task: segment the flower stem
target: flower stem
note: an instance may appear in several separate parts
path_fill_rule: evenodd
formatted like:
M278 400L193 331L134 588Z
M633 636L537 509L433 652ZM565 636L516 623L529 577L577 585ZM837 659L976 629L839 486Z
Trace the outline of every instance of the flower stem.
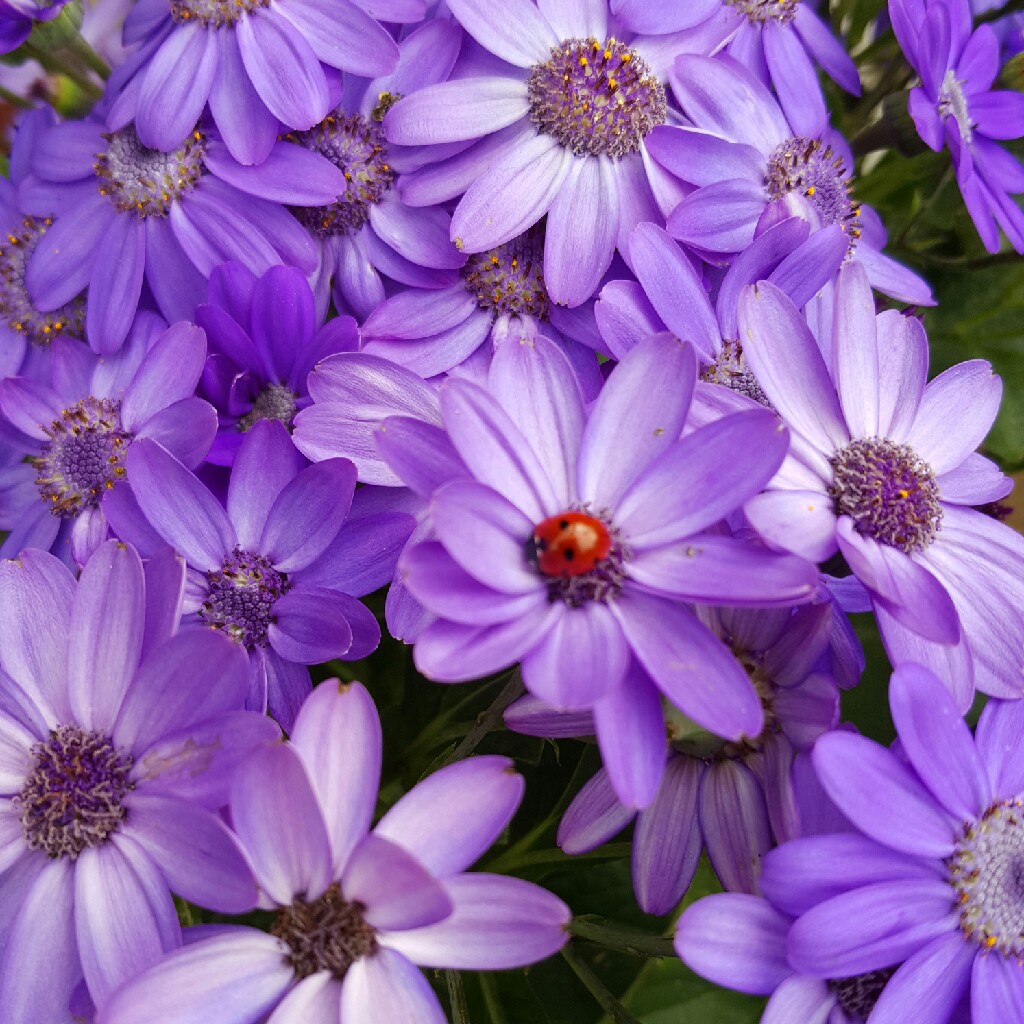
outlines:
M671 940L658 936L654 936L607 922L593 914L574 918L570 925L570 932L578 938L589 941L632 955L644 957L675 957L675 952Z
M637 1020L630 1014L605 986L591 968L578 954L571 943L562 949L561 954L568 964L596 1001L615 1024L640 1024Z
M478 716L474 725L463 739L445 759L439 768L465 758L472 754L487 735L500 724L505 709L525 691L519 671L515 670L509 680L489 707Z
M461 975L458 971L446 969L444 973L448 991L452 1014L452 1024L470 1024Z
M111 68L88 42L79 34L68 44L67 49L84 63L90 69L105 81L110 78Z

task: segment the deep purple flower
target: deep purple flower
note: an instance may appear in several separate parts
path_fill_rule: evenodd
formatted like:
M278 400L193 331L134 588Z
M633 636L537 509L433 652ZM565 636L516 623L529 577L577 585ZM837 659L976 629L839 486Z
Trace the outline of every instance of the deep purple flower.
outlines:
M910 92L909 109L921 137L932 150L950 149L961 193L986 248L992 253L999 251L999 226L1018 252L1024 252L1024 214L1009 195L1024 192L1024 166L996 141L1016 139L1024 135L1024 97L1017 91L991 90L1000 66L998 38L991 26L983 25L971 32L971 10L967 0L889 0L889 14L904 54L921 77L921 84Z
M0 0L0 54L10 53L26 41L35 23L50 21L58 17L68 0Z
M381 769L381 732L375 706L362 685L327 680L306 700L295 724L293 743L270 747L253 756L236 778L231 801L231 818L256 871L264 908L276 911L270 934L247 928L231 928L176 952L122 988L100 1011L96 1024L205 1024L219 1005L230 1003L233 1024L256 1024L272 1013L275 1019L299 1018L308 1024L338 1024L339 1020L373 1024L446 1024L445 1014L419 967L497 970L530 964L556 952L566 942L570 910L552 894L522 879L465 871L489 848L510 820L522 797L523 781L506 758L486 755L444 767L407 792L371 831Z
M0 556L12 557L25 546L51 550L68 563L85 561L108 536L107 502L116 496L125 475L126 456L136 439L154 438L189 466L199 466L217 431L214 408L194 395L206 355L204 332L184 322L165 330L158 316L141 314L127 343L113 356L103 360L77 341L62 337L52 344L52 384L17 376L0 381L0 422L7 422L11 447L27 458L0 478L0 525L11 532L0 549Z
M271 740L277 730L268 720L241 710L247 689L246 661L234 645L209 631L177 630L184 566L165 549L144 568L135 550L113 541L102 546L84 568L79 582L54 556L29 548L15 560L0 562L2 734L0 923L5 945L0 957L0 1018L8 1024L71 1023L68 1002L82 976L96 1002L181 941L172 893L225 913L243 912L256 899L256 886L243 852L214 810L225 803L233 766L254 746Z
M928 341L918 320L890 310L876 317L867 275L854 264L843 269L837 288L831 347L834 383L818 345L799 313L775 286L763 283L746 291L740 304L740 325L746 359L764 393L793 431L792 452L769 490L748 502L744 512L767 543L823 562L839 551L869 593L893 662L912 660L957 667L943 673L956 687L960 708L969 706L974 687L997 696L1020 697L1024 620L1024 539L1007 526L970 508L1005 496L1012 484L992 462L974 452L995 419L1003 386L987 362L977 359L951 368L927 385Z
M814 766L825 790L858 833L801 838L767 855L762 880L765 895L782 911L798 918L788 935L788 961L797 972L821 978L844 978L899 966L882 993L870 1018L872 1024L912 1020L919 1024L945 1024L969 991L973 1024L998 1024L1020 1020L1024 999L1024 901L1019 880L1024 867L1024 780L1019 749L1024 731L1024 704L992 701L985 707L973 739L948 692L951 687L917 664L907 664L895 670L890 685L890 704L905 761L872 741L853 733L836 732L820 738L813 753Z

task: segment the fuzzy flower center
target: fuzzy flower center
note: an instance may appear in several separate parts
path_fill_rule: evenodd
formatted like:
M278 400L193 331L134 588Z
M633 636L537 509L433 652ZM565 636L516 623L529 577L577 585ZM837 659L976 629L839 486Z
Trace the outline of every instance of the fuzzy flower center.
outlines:
M757 23L776 22L786 24L794 19L799 5L799 0L726 0L727 4L735 8L751 22Z
M107 398L95 398L90 396L62 411L61 416L48 427L43 428L48 438L39 455L30 460L37 473L36 482L42 498L54 515L63 518L73 518L82 512L96 507L102 495L125 477L124 461L132 435L123 429L120 418L120 403Z
M231 27L245 15L268 6L271 0L170 0L171 16L177 24L196 22L207 28L219 28L226 25Z
M765 182L768 197L773 201L795 192L804 196L814 208L823 226L836 224L854 240L860 237L860 204L851 198L849 174L841 157L820 140L794 137L781 144L769 157Z
M257 395L249 412L238 419L237 426L239 431L248 432L259 420L275 420L281 422L290 432L297 412L296 396L291 390L282 385L271 383Z
M531 316L543 321L548 318L550 302L543 278L543 230L535 227L516 238L486 252L471 255L462 272L466 288L475 295L479 308L491 312L494 318L501 316Z
M40 850L51 858L68 857L74 860L86 849L103 843L118 829L126 814L122 799L134 788L129 778L134 763L130 755L117 749L108 737L69 724L51 731L50 738L31 747L32 765L22 790L14 797L14 804L20 813L23 831L29 847Z
M85 300L80 296L54 311L44 312L37 310L29 298L25 284L25 268L40 239L52 222L49 218L25 217L19 226L10 231L0 248L0 315L11 330L26 336L31 343L40 347L49 345L54 339L64 336L79 339L84 337Z
M312 232L321 237L352 234L364 226L368 219L370 208L379 202L392 186L395 175L387 160L387 144L380 126L357 114L345 114L340 112L329 116L309 131L288 134L286 138L328 159L343 172L347 183L346 190L331 205L311 208L293 208L293 214Z
M968 143L972 142L974 126L970 118L966 96L963 90L963 84L957 79L953 70L949 68L945 73L939 92L938 111L942 118L954 117L962 142Z
M1008 959L1019 960L1024 956L1024 821L1021 798L992 805L978 821L965 825L963 836L948 862L949 878L960 907L960 927L964 934L985 949L1000 953Z
M288 907L279 911L270 932L289 946L287 959L299 979L324 971L330 972L336 980L341 980L355 961L373 954L377 948L375 931L363 918L363 905L343 899L339 884L335 881L319 898L309 901L298 899Z
M220 569L207 572L208 593L199 611L200 617L211 627L225 632L248 650L267 645L267 631L273 620L273 606L292 586L286 575L274 569L268 558L260 554L236 548L224 561Z
M938 487L931 467L908 445L894 443L883 437L856 439L832 456L833 482L829 489L836 515L850 515L858 532L909 554L926 548L938 533L942 518Z
M576 38L566 40L553 48L547 61L532 68L527 84L531 119L539 132L550 135L578 156L605 155L618 158L638 151L644 138L666 119L667 106L664 89L641 56L613 37L602 43L591 37L584 40Z
M867 1020L879 998L885 986L896 971L895 966L852 977L828 981L828 986L835 996L839 1006L850 1019L861 1022Z
M145 147L138 138L134 128L130 126L104 136L109 142L107 151L98 155L93 169L101 181L98 191L109 198L120 212L133 212L139 217L166 216L172 204L193 188L205 172L203 161L204 143L202 134L196 131L170 154Z
M746 365L741 345L739 340L724 340L722 351L716 360L702 369L701 379L709 383L717 384L744 395L766 408L774 408L751 371Z

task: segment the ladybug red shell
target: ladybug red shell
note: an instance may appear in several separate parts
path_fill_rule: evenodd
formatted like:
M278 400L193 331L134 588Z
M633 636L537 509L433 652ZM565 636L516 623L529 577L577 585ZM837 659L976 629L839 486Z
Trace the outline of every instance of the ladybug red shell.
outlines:
M536 525L533 534L534 553L538 567L544 575L556 577L570 577L582 575L594 569L599 562L608 557L612 546L612 538L606 525L597 518L579 511L568 511L548 518Z

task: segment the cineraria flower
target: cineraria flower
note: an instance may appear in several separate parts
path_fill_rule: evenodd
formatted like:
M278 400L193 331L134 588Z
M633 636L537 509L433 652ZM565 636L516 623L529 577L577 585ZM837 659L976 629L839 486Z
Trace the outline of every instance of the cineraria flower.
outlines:
M10 53L26 41L36 21L44 22L54 20L61 12L68 0L0 0L0 54Z
M206 458L211 464L230 465L246 433L261 419L278 420L291 432L296 413L311 403L307 387L307 375L320 360L339 351L354 351L360 342L354 319L340 315L319 326L312 293L303 273L291 267L273 267L258 279L239 263L224 263L212 272L209 283L209 302L196 308L195 322L205 330L210 349L202 379L202 393L218 408L218 436Z
M126 462L134 503L126 494L111 512L115 530L131 539L153 531L185 557L189 567L189 618L228 635L248 652L251 672L249 707L268 711L288 730L311 685L307 666L336 658L359 659L376 649L381 635L375 618L356 598L386 581L394 565L386 561L390 544L364 525L345 528L356 482L355 468L345 459L330 460L304 467L281 422L261 419L245 436L232 467L225 509L200 481L160 445L149 441L134 444ZM413 523L383 523L381 535L397 529L403 542Z
M587 300L630 231L641 221L663 222L659 203L677 195L646 154L646 136L669 115L664 80L669 60L688 45L681 36L635 36L609 16L606 0L585 5L559 0L538 7L528 0L515 0L496 7L492 0L450 0L448 5L468 33L494 57L466 76L429 86L401 99L385 116L384 127L389 141L405 145L461 144L455 155L441 145L442 163L403 177L398 186L407 203L427 205L464 195L454 211L451 230L455 244L468 253L483 253L520 235L546 215L544 278L552 301L573 307Z
M396 43L378 21L415 22L424 17L424 0L146 0L136 5L125 21L125 40L141 45L110 83L112 91L122 91L110 110L111 127L119 128L134 119L143 145L167 152L174 150L197 122L207 106L229 150L236 159L247 165L263 163L274 146L280 124L302 131L323 120L331 108L331 92L339 69L370 77L391 71L399 57Z
M850 169L852 162L838 134L802 133L790 125L775 98L752 73L727 55L712 59L696 55L679 56L669 74L673 92L693 127L664 126L653 130L647 145L653 157L680 180L697 187L668 216L668 233L693 247L716 255L741 252L752 242L760 218L772 204L780 204L789 215L801 216L815 228L838 225L849 238L849 260L863 264L874 287L900 300L921 305L935 304L929 287L918 275L881 253L886 234L875 213L851 197Z
M568 938L569 908L546 890L516 878L465 871L490 847L512 817L522 797L523 781L506 757L483 756L452 764L427 777L401 798L371 831L381 768L381 729L373 702L362 685L329 680L317 687L299 712L291 744L278 744L253 755L236 777L231 800L231 818L253 864L261 891L261 905L275 913L269 933L233 926L175 952L124 986L100 1010L96 1024L207 1024L212 1008L230 1004L232 1024L253 1024L265 1020L301 1020L307 1024L400 1024L448 1024L440 1003L418 967L497 970L530 964L557 952Z
M999 226L1018 252L1024 252L1024 213L1009 195L1024 192L1024 165L996 142L1024 136L1024 96L1015 91L991 89L1000 68L999 41L991 26L983 24L971 33L971 11L967 0L889 0L889 14L903 53L921 77L921 84L910 92L909 109L921 138L936 152L948 145L956 169L957 179L964 201L987 250L994 253L999 250Z
M437 617L417 638L414 655L417 665L429 678L448 681L472 680L520 660L525 686L558 708L587 707L623 686L633 655L672 702L704 726L732 739L762 731L762 707L748 676L683 602L699 600L725 604L786 605L810 599L818 582L809 564L797 559L779 561L759 546L715 533L718 522L769 479L789 444L774 415L759 409L725 418L680 440L697 374L693 349L663 334L636 348L617 366L587 417L575 375L556 345L539 335L531 345L506 343L493 356L489 392L469 381L449 378L439 392L444 430L420 420L392 416L379 431L378 446L394 471L431 503L431 523L437 539L408 548L400 561L410 593Z
M109 133L94 119L58 125L42 135L32 155L32 179L22 193L29 212L58 216L27 264L26 281L32 301L43 310L59 308L88 287L90 299L85 324L92 347L103 355L115 351L125 338L145 283L168 321L192 318L196 304L206 296L206 278L218 263L238 259L257 275L282 262L312 274L317 258L311 239L281 203L312 205L329 200L345 186L342 173L323 157L286 142L279 142L260 167L244 167L233 160L222 142L192 127L171 153L143 147L132 125Z
M26 457L0 479L0 528L12 531L0 548L1 557L12 557L25 546L50 550L69 563L84 563L108 535L106 504L121 489L127 453L137 439L154 438L189 466L199 466L214 437L217 417L211 405L194 396L207 351L202 330L182 322L161 333L163 322L151 314L140 315L128 341L114 356L103 360L78 342L63 337L52 344L52 385L19 376L0 381L0 421L9 424L10 445Z
M877 317L865 271L853 263L842 270L837 287L831 349L834 384L816 340L795 308L775 286L763 283L746 291L740 303L740 326L745 356L765 395L794 432L792 452L769 490L748 502L744 511L756 530L771 545L824 563L838 550L869 593L890 653L896 661L929 659L938 666L953 658L961 675L952 679L961 708L969 706L974 687L999 696L1020 696L1024 687L1020 666L1024 657L1024 540L1010 528L969 507L1000 499L1012 485L996 466L975 451L996 416L1002 388L987 362L977 359L951 368L927 385L928 343L919 321L890 310Z
M1024 864L1024 780L1019 753L1024 727L1024 704L992 701L985 707L973 739L943 682L919 665L906 664L894 671L889 688L891 708L904 758L853 732L835 732L818 739L812 758L823 788L858 832L798 839L766 855L762 882L765 894L779 909L798 918L788 933L788 961L797 972L819 978L846 978L894 969L870 1016L871 1024L945 1024L968 993L973 1024L1001 1024L1020 1020L1024 997L1024 903L1020 882Z
M247 689L246 661L234 645L209 631L176 631L184 567L173 557L156 557L145 570L135 550L111 540L86 565L78 582L55 557L32 548L0 564L2 732L3 768L0 801L4 849L0 880L0 926L5 942L0 958L0 1018L7 1024L71 1024L69 998L83 976L95 1002L181 941L172 893L228 914L251 907L257 891L243 852L214 810L224 803L233 766L248 750L273 738L276 728L266 719L241 710Z

